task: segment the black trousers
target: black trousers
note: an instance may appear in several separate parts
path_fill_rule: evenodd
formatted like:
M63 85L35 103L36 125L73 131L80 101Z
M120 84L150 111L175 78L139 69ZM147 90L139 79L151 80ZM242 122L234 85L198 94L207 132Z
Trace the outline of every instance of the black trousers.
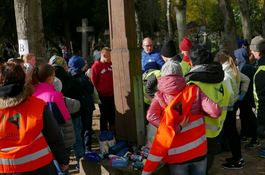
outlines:
M208 173L208 172L211 168L213 164L214 160L214 156L216 151L217 143L218 138L216 137L212 138L207 138L207 175Z
M252 137L252 141L256 141L257 139L257 134L256 129L257 131L256 117L252 109L251 98L249 99L244 97L242 101L239 101L240 114L241 126L241 136L248 136Z
M236 114L238 107L238 102L236 102L233 107L233 111L227 111L226 120L225 120L223 128L224 128L226 139L227 137L228 142L232 155L232 156L235 161L239 161L240 158L242 158L241 151L241 140L236 127Z
M102 131L110 129L108 128L115 125L115 114L116 110L115 107L114 96L106 97L99 96L99 98L101 102L101 104L99 104L100 112L101 113L100 120L100 130Z

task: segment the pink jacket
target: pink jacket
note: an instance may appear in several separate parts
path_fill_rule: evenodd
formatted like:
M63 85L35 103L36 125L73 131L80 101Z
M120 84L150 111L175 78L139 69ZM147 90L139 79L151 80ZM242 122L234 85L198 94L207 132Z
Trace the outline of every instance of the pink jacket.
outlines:
M152 101L148 111L147 112L147 120L152 124L157 127L159 126L162 118L162 114L164 110L171 101L175 98L177 94L185 88L186 84L185 79L181 76L176 74L173 74L164 76L158 78L158 87L159 91L155 93L155 96ZM197 91L195 99L190 109L192 114L197 115L201 113L202 110L207 116L214 118L221 116L222 110L217 104L210 99L203 93L199 87L197 87ZM179 125L175 127L177 134L180 132L180 127Z
M34 96L40 99L41 99L47 103L53 115L56 119L58 123L58 124L62 124L69 120L70 115L66 107L65 102L63 98L63 94L59 92L54 90L54 85L47 83L40 83L35 85L35 91L32 96Z

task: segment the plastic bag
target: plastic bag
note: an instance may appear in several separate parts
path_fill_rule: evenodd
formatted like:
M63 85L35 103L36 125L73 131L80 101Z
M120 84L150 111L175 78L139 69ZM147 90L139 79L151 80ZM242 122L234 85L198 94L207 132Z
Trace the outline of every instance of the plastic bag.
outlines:
M146 147L150 149L155 138L157 132L157 128L153 125L150 123L148 123L147 128L147 138Z

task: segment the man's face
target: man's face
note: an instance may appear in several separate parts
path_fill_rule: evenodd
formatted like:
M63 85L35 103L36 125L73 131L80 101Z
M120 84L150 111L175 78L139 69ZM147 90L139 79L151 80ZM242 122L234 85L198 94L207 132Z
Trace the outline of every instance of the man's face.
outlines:
M181 52L184 56L188 55L188 51L181 51Z
M256 51L251 51L251 52L254 56L255 58L259 59L261 57L260 52Z
M146 39L143 41L143 45L142 46L145 52L148 53L152 53L153 49L153 44L151 40L150 39Z
M106 54L105 59L106 57L106 61L108 64L111 60L111 52L109 50Z

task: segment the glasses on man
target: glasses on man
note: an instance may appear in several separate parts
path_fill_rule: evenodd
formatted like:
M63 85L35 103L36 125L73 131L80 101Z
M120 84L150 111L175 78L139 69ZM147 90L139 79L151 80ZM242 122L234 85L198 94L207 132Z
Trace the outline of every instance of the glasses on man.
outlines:
M152 47L152 43L151 45L144 45L144 47Z

